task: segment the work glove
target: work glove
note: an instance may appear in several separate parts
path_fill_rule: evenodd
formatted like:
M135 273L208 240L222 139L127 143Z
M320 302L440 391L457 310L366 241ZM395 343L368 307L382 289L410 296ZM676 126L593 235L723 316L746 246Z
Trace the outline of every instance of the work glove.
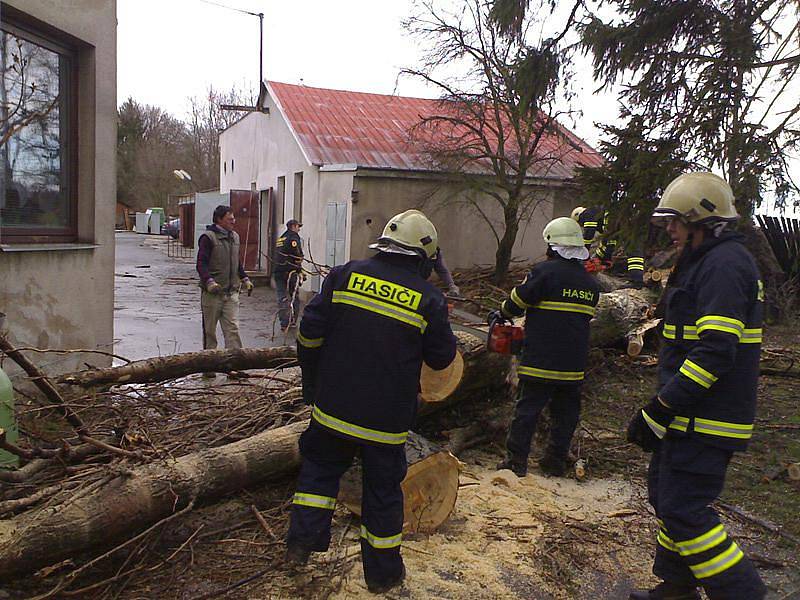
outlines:
M487 318L487 322L490 327L496 324L503 324L509 322L509 319L503 315L503 313L499 310L493 310L488 313Z
M449 287L448 291L448 295L458 297L462 296L461 295L460 288L456 285L454 284Z
M207 292L214 294L218 294L222 292L222 285L218 284L213 278L208 280L206 287Z
M249 297L249 295L251 295L254 288L255 287L251 280L247 277L242 280L242 283Z
M635 444L647 452L652 452L657 448L660 441L666 434L667 430L675 415L674 411L662 403L655 395L646 406L636 412L628 425L626 437L628 441Z

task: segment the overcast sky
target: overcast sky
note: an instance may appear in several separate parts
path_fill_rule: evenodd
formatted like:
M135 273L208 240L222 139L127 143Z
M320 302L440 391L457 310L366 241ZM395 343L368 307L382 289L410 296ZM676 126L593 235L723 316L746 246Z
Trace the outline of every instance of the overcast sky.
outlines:
M270 80L327 88L422 97L435 97L437 92L413 80L396 81L400 68L415 65L420 53L414 40L406 34L400 23L412 12L412 0L218 0L118 0L118 96L120 104L130 95L140 102L159 106L179 117L185 117L189 97L202 95L209 85L227 91L233 86L255 90L258 77L259 18L216 6L220 4L264 15L264 78ZM615 102L607 96L592 97L591 76L582 77L579 106L591 107L575 127L577 133L593 144L598 140L593 121L613 119L616 114Z
M118 99L120 104L130 96L142 103L160 106L179 118L186 117L189 98L203 95L209 85L226 92L234 86L256 92L258 79L259 18L220 6L264 14L264 79L289 83L356 91L434 98L438 93L416 81L396 78L401 68L415 65L421 53L414 39L408 36L400 23L412 13L412 0L118 0ZM600 138L595 122L613 122L617 115L617 103L610 94L595 94L590 68L585 60L578 67L576 108L584 113L575 123L564 123L594 146Z

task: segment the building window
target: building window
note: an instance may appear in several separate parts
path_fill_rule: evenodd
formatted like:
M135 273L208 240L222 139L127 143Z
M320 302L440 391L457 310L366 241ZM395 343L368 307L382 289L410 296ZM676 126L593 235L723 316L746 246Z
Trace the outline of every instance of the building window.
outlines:
M234 166L235 167L234 163L234 159L232 159L231 162L231 171L233 174L234 170Z
M302 222L303 206L303 172L296 172L294 175L294 195L293 218L294 218Z
M75 240L77 232L77 129L76 125L77 91L77 60L76 51L52 34L40 30L4 7L4 20L0 28L0 161L3 171L0 177L0 241L5 243L17 241L39 242Z

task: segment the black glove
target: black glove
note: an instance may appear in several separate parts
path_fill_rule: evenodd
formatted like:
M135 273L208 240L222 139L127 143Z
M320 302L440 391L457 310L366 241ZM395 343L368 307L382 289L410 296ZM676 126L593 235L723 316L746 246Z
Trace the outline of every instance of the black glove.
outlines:
M304 404L310 406L314 403L316 384L316 374L315 370L307 366L301 366L302 380L302 397Z
M506 323L510 320L502 314L501 310L493 310L488 313L487 318L487 322L490 327L496 324L502 324Z
M637 445L647 452L651 452L657 448L660 441L664 436L675 415L672 410L659 401L658 397L654 396L646 406L636 412L628 425L626 437L628 441Z

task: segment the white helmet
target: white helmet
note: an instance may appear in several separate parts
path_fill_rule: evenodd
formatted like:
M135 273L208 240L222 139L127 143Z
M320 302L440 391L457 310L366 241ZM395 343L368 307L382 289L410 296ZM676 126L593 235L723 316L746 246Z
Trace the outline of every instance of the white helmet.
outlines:
M696 172L681 175L672 181L664 191L659 203L652 215L654 224L663 224L666 217L681 217L689 223L694 223L698 224L721 221L735 221L739 216L735 208L733 191L728 183L722 178L710 172Z
M559 217L550 221L543 230L543 238L546 244L553 245L579 247L584 247L583 235L581 227L576 221L569 217Z
M415 255L430 259L434 258L438 249L438 235L436 229L429 219L419 210L411 209L392 217L387 223L377 243L371 244L370 248L385 252Z
M578 222L582 214L586 209L586 208L582 206L577 206L579 207L574 208L570 216L574 221Z

